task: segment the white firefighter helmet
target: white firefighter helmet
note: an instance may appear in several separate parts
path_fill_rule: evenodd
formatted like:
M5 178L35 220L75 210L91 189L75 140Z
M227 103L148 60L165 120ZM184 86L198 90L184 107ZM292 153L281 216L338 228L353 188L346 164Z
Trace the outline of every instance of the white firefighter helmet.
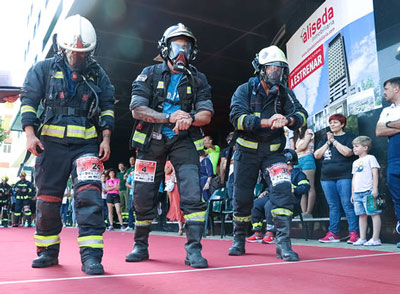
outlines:
M276 46L274 45L262 49L256 56L252 63L253 66L257 75L260 75L260 78L269 84L286 83L288 75L288 63L285 55L283 51ZM273 73L267 73L267 66L273 66L277 67Z
M272 46L267 47L262 49L256 56L255 60L253 62L253 67L254 65L256 71L260 70L262 66L269 65L274 65L282 67L288 67L288 63L285 55L283 51L273 44Z
M83 17L77 14L69 17L65 19L57 33L57 42L60 47L66 50L78 52L89 52L95 49L97 40L95 30L93 26L90 21Z

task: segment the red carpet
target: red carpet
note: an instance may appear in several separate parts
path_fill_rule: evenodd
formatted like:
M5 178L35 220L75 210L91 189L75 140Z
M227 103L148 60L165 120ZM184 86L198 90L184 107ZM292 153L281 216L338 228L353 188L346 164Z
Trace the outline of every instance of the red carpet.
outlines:
M62 240L59 266L43 269L34 269L30 266L35 254L33 239L34 229L22 228L0 228L1 247L0 254L0 293L76 293L208 293L314 293L400 293L399 267L400 261L400 253L390 253L373 251L302 246L294 247L303 261L296 263L287 263L276 259L274 253L275 245L246 244L246 256L232 257L226 255L232 241L203 239L204 256L208 259L210 268L196 270L184 265L185 252L184 248L185 238L151 235L150 240L150 256L151 260L139 263L126 263L124 259L126 254L132 250L133 233L106 232L104 236L105 252L103 262L106 272L106 276L87 276L80 271L80 258L76 241L77 229L64 229L61 235Z

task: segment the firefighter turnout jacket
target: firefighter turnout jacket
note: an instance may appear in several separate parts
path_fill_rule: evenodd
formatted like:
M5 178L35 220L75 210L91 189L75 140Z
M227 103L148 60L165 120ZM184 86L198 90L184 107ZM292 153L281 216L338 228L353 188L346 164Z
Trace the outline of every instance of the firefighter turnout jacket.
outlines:
M93 60L83 73L71 72L64 62L61 56L56 56L37 63L29 71L25 80L21 101L22 127L32 126L37 130L42 125L39 136L46 136L52 141L63 143L84 144L89 141L97 142L98 131L114 128L114 88L111 84L106 74L99 64ZM37 115L39 104L43 106L44 110L40 120Z
M133 83L132 98L130 106L130 110L140 106L147 106L159 112L163 112L163 105L166 98L171 75L167 64L165 63L154 65L144 68L142 72ZM211 87L208 83L204 74L200 72L193 66L189 65L189 69L192 75L184 74L178 86L177 90L179 94L179 102L167 101L172 104L179 103L183 111L193 114L203 110L207 110L213 112L213 106L211 100ZM132 139L132 146L136 148L142 149L150 142L152 131L161 129L161 124L153 124L140 121L136 121L134 132ZM198 151L204 148L203 139L203 135L199 127L191 126L188 131L194 142ZM172 128L173 124L163 124ZM180 133L185 133L185 131L180 131Z
M253 77L247 83L240 85L232 97L230 119L234 127L238 132L238 137L237 142L240 146L250 150L258 149L259 142L268 143L270 147L270 152L281 151L285 148L286 141L283 129L261 128L261 119L272 117L275 113L279 113L293 119L294 123L289 128L294 130L306 124L307 112L298 101L292 91L285 87L280 87L278 94L270 94L267 96L260 82L258 77Z

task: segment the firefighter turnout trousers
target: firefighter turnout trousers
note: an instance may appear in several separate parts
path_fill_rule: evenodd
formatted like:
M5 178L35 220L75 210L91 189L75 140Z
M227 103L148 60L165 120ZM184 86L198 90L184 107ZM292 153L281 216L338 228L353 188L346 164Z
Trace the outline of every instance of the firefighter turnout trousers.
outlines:
M29 195L17 195L16 198L14 214L14 222L17 226L23 213L25 215L28 222L28 225L31 225L31 217L32 213L30 207L30 199Z
M202 200L202 195L200 187L199 172L199 157L192 139L187 134L187 132L182 131L177 135L170 139L163 135L160 140L153 138L150 142L145 151L138 151L135 172L134 199L134 205L136 212L136 224L141 225L145 223L150 225L152 220L157 216L156 211L156 207L160 183L164 176L164 169L167 158L171 161L174 167L177 179L178 188L180 193L180 207L184 213L185 221L196 222L204 222L206 204ZM140 160L156 162L155 176L153 181L146 181L138 180L136 176L141 172Z
M98 148L97 144L62 144L54 142L42 137L41 139L45 149L36 160L35 171L35 178L38 189L37 198L37 221L35 238L35 242L38 248L59 244L60 242L59 234L62 228L60 212L60 208L64 192L68 179L71 173L74 186L75 209L76 217L79 228L78 244L80 248L103 248L103 239L102 235L105 231L105 227L103 215L103 201L101 195L101 186L100 175L103 170L103 165L98 159Z
M270 192L268 193L271 204L271 212L273 216L278 215L285 215L292 216L294 206L296 203L296 199L291 191L291 180L285 159L282 153L278 151L274 152L269 151L271 146L267 143L258 143L258 148L253 150L247 150L239 145L235 154L234 171L234 183L233 208L235 219L240 222L250 222L251 214L254 198L254 189L260 170L266 175L269 175L271 185Z

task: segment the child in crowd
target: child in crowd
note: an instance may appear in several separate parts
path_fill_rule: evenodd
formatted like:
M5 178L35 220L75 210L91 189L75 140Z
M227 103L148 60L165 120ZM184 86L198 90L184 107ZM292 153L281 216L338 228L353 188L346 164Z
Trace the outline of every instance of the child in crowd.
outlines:
M353 245L358 246L362 245L369 246L377 246L381 245L380 234L381 225L380 210L376 210L376 200L378 196L378 169L380 168L379 164L374 156L367 153L372 147L372 139L366 136L358 136L353 141L353 153L360 157L353 162L352 171L353 176L352 185L352 193L351 200L354 204L355 214L359 216L360 237ZM367 226L367 216L371 215L373 226L373 237L368 241L366 240Z
M268 196L268 190L266 190L254 201L251 218L254 234L246 239L249 242L261 242L265 244L269 244L274 243L274 235L273 231L275 230L271 210L272 206ZM298 164L298 158L296 152L290 149L285 149L283 152L291 175L292 191L298 203L300 204L300 200L302 196L308 193L310 189L310 185L306 175L298 168L293 167ZM262 235L262 223L265 215L266 221L266 233ZM266 177L268 182L269 184L269 177Z

